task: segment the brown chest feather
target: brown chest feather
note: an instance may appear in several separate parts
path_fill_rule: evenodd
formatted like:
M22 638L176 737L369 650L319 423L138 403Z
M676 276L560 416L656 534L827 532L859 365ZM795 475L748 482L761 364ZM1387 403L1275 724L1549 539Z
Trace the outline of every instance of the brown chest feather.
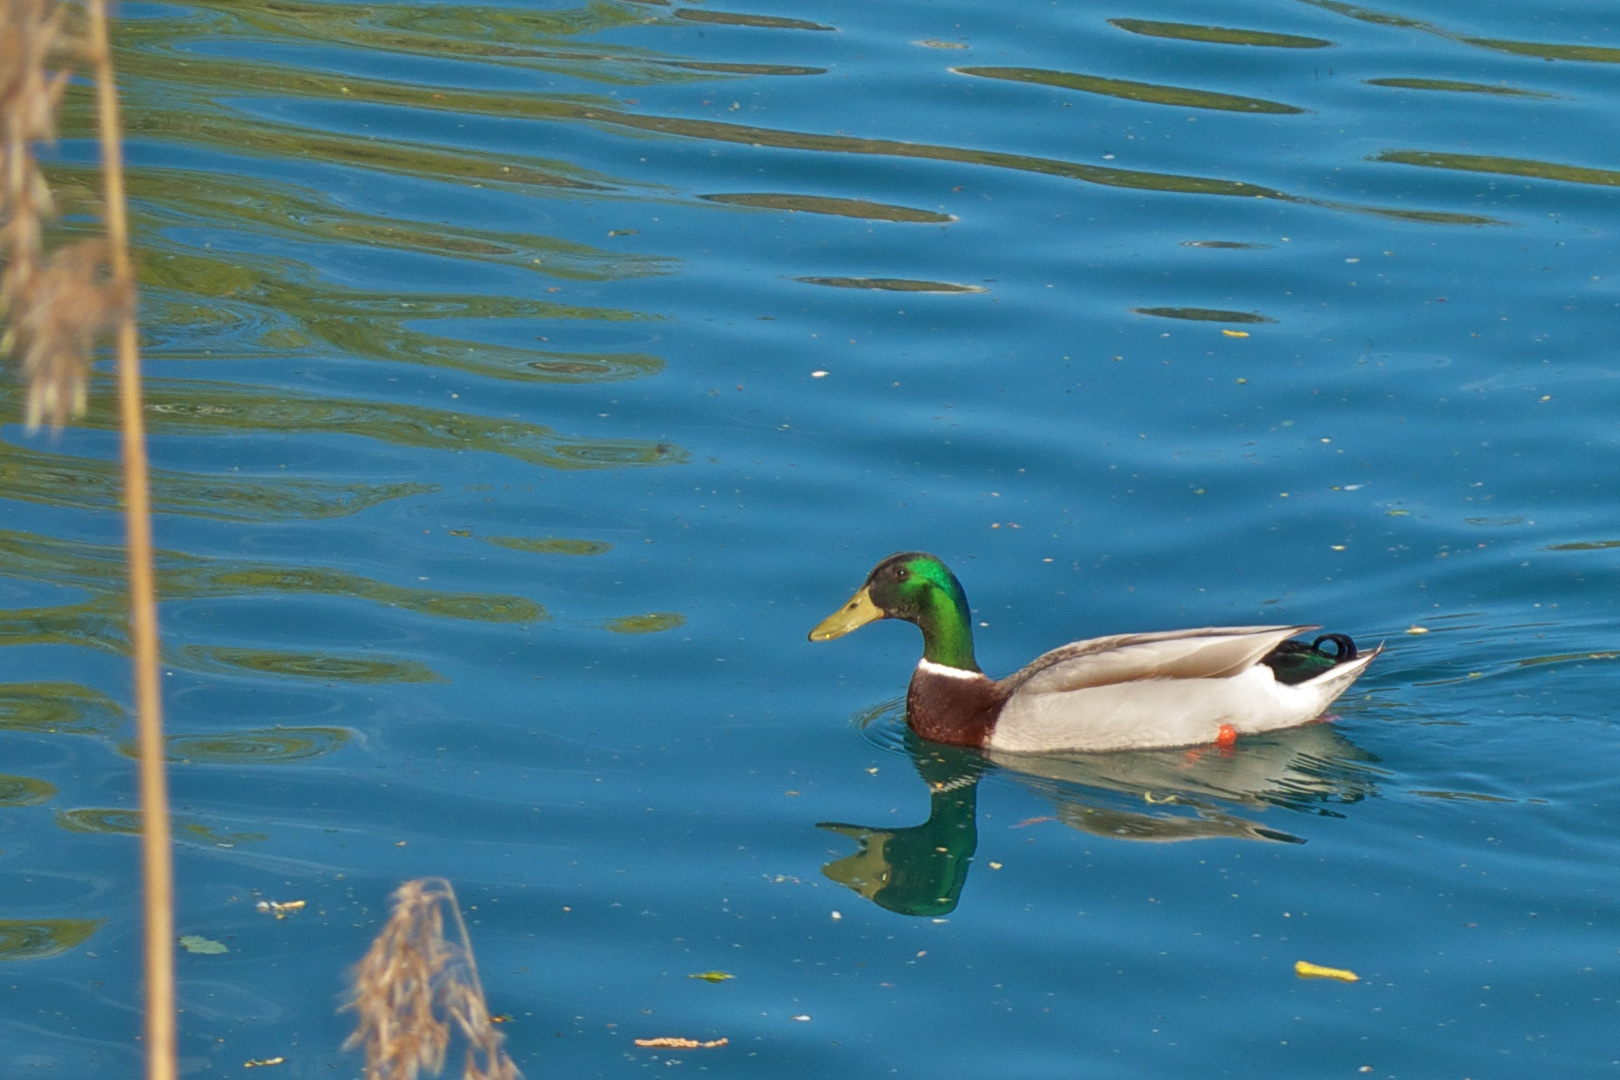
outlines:
M998 683L986 677L970 679L937 674L920 667L914 671L907 694L908 724L923 738L948 744L979 747L984 745L1008 696Z

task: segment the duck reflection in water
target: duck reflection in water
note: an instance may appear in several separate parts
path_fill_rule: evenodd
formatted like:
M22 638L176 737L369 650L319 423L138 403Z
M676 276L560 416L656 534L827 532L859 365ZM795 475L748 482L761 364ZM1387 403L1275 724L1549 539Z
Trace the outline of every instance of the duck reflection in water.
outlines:
M1025 754L986 752L925 741L903 725L897 735L931 793L928 820L903 829L824 822L817 826L857 841L857 852L824 865L823 874L890 911L913 916L940 916L956 909L978 842L976 794L985 773L1002 772L1052 802L1054 819L1083 832L1113 839L1155 842L1214 839L1304 843L1305 839L1253 819L1271 808L1339 817L1333 806L1357 802L1376 792L1376 758L1356 746L1325 722L1301 727L1243 738L1236 746L1095 753Z
M819 827L857 840L857 853L825 865L822 872L829 878L852 889L886 909L907 915L934 916L955 910L977 842L976 804L977 784L988 763L978 751L925 741L906 728L903 736L914 765L930 791L930 814L924 824L894 829L822 822Z

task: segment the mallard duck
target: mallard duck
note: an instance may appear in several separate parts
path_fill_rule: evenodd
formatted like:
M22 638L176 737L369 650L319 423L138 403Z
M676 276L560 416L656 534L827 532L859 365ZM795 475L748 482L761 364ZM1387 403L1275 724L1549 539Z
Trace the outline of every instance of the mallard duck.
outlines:
M910 681L907 697L908 724L922 737L939 742L1011 752L1092 751L1231 743L1239 735L1297 726L1319 717L1383 649L1359 655L1351 639L1341 634L1322 635L1309 644L1288 639L1319 628L1307 625L1224 627L1110 636L1074 642L1046 653L1021 670L998 682L983 673L975 660L970 611L962 585L939 558L923 552L903 552L880 561L850 601L811 630L810 641L832 640L879 619L896 618L915 623L923 633L924 651Z

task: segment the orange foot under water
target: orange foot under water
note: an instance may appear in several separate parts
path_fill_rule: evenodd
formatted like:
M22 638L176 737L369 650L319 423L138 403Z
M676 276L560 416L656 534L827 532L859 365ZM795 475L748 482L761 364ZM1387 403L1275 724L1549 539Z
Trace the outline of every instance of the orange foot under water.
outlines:
M1230 754L1237 740L1237 732L1231 725L1223 724L1218 729L1217 736L1212 745L1220 750L1223 756ZM1184 758L1188 765L1197 764L1209 747L1193 747L1185 751Z

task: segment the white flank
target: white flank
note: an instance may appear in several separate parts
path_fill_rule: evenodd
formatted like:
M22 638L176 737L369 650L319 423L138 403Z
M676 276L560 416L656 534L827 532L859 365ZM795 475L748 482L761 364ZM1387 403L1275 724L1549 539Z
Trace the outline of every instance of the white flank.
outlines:
M1002 711L988 741L993 749L1026 753L1062 750L1110 750L1197 745L1214 742L1223 724L1241 735L1300 725L1318 717L1380 653L1381 648L1330 670L1310 681L1292 687L1276 682L1270 669L1261 663L1226 678L1161 678L1088 686L1068 691L1032 691L1029 683L1017 690Z

